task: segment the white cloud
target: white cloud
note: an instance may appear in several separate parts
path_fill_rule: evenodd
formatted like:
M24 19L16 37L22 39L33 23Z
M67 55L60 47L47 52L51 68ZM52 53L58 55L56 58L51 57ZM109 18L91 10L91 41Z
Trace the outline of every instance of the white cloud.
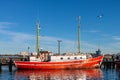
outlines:
M0 39L1 46L0 44L0 46L2 50L1 49L1 53L3 50L3 53L14 53L22 51L27 51L27 47L29 46L31 50L32 49L31 51L35 51L36 49L35 50L36 46L36 35L33 35L25 33L15 32L7 30L0 29L0 34L3 35L7 35L4 37L9 37L9 39L3 41ZM74 50L76 43L76 42L69 40L64 39L56 37L46 36L41 36L40 38L40 42L41 46L44 50L48 50L53 52L57 52L58 44L57 40L62 40L61 45L61 52L65 52L67 51L72 52Z
M12 25L13 27L15 23L5 22L0 22L0 37L1 35L0 42L0 50L1 52L0 53L18 53L18 52L23 50L24 51L28 51L26 50L28 46L33 46L31 47L34 48L36 47L33 47L34 46L36 45L32 43L34 43L33 40L35 40L35 36L30 34L25 33L15 32L9 30Z
M84 41L82 41L81 44L81 51L87 53L88 52L95 53L95 51L99 48L98 45L94 44Z
M5 29L10 27L10 25L14 25L16 23L6 22L0 22L0 29Z
M113 36L111 37L115 40L120 40L120 37L118 36Z
M0 38L0 51L1 51L0 53L19 53L21 51L27 51L27 47L29 46L30 47L30 51L34 52L35 50L36 52L36 35L28 34L29 33L14 32L9 30L9 25L14 25L14 23L4 22L0 22L0 36L6 35L4 36L6 37L2 37L6 39L4 39ZM40 36L40 47L44 50L53 51L51 52L57 53L58 51L58 44L57 40L62 40L61 45L61 53L67 52L71 52L76 53L78 48L77 47L77 39L76 41L72 40L69 40L57 37L47 36ZM90 52L95 52L99 47L103 53L111 53L116 52L117 54L117 50L119 53L119 46L120 42L116 43L111 43L111 44L109 43L101 44L100 48L95 42L94 44L89 42L81 41L81 52L85 52L83 53ZM120 40L120 37L118 36L113 36L112 38L115 40ZM96 33L94 32L98 32L100 31L90 30L92 31L87 31L89 32ZM7 37L7 40L6 38Z
M71 52L75 51L76 45L76 41L68 40L56 37L47 36L43 36L42 38L41 36L41 46L44 50L45 48L48 49L53 52L57 53L58 51L58 41L56 40L62 40L61 44L60 42L61 48L61 53L67 52Z
M27 47L29 46L30 47L30 51L36 51L36 35L26 34L28 33L13 32L5 30L2 30L2 33L8 36L9 38L10 36L10 40L5 41L1 41L0 39L0 45L1 43L0 48L2 49L1 52L3 51L5 53L19 53L21 51L27 51ZM41 49L42 47L44 51L45 50L51 51L55 53L59 52L58 51L58 44L57 40L62 40L61 45L61 53L68 52L72 52L76 53L78 48L77 47L77 41L70 40L64 39L57 37L45 36L41 36L40 39ZM83 53L90 52L95 52L99 47L94 44L82 41L81 42L81 52L85 52ZM103 46L100 48L104 51L102 52L108 51L109 53L108 49L104 49L107 48Z

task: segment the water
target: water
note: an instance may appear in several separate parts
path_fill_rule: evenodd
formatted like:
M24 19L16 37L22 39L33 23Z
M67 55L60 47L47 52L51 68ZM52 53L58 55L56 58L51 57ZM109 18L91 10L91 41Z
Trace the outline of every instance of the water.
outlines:
M9 71L8 66L2 66L2 71L0 71L0 80L120 80L120 69L89 69L73 70L17 70L13 65L13 70L11 71Z

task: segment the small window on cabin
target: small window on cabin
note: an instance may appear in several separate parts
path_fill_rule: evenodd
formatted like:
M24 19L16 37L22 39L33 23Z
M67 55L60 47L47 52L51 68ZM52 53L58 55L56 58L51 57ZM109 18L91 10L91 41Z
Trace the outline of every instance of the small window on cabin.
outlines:
M59 58L62 60L63 60L63 57Z
M79 58L82 59L82 57Z
M77 59L77 57L74 57L74 59Z
M71 57L68 57L68 61L70 58Z

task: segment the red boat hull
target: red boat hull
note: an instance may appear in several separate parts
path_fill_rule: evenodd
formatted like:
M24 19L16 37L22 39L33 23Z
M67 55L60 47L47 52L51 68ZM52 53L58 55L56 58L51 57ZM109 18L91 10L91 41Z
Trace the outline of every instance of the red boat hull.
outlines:
M116 61L115 64L116 64L116 68L120 68L120 61Z
M18 69L73 69L88 68L99 68L102 62L104 56L103 55L95 58L92 58L84 60L69 61L65 62L36 62L22 61L14 61L15 65Z

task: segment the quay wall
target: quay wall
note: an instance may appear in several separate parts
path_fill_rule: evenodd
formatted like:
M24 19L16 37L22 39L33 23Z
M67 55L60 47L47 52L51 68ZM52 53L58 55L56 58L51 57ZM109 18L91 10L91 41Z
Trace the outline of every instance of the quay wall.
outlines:
M24 61L27 57L28 56L15 55L0 55L0 63L3 65L8 65L10 61L11 60L14 65L13 61L15 60L16 61Z

